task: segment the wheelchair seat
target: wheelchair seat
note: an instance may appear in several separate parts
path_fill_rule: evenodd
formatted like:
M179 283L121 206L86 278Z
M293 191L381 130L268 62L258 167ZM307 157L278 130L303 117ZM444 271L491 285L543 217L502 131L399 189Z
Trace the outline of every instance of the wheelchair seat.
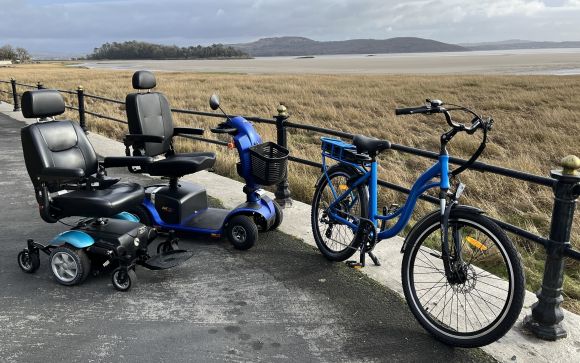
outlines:
M149 71L136 71L132 78L133 88L139 90L149 90L145 93L141 92L128 94L126 98L126 111L130 135L149 135L161 137L160 142L144 142L138 140L130 145L126 142L127 147L132 146L134 155L144 155L153 157L164 154L165 158L141 168L141 171L154 176L164 176L172 178L177 178L203 170L211 168L215 163L215 153L211 152L175 153L172 145L173 137L186 129L174 127L169 103L167 99L162 93L150 91L156 86L155 76Z
M72 121L46 121L28 125L21 130L21 138L26 168L34 186L42 217L48 222L54 223L59 219L71 216L94 217L110 217L141 203L145 197L144 189L136 183L115 183L103 188L94 187L93 183L99 180L99 163L93 147L79 124ZM26 91L22 97L22 112L26 118L42 118L56 116L66 111L63 97L55 90ZM128 161L129 159L116 158L115 161Z

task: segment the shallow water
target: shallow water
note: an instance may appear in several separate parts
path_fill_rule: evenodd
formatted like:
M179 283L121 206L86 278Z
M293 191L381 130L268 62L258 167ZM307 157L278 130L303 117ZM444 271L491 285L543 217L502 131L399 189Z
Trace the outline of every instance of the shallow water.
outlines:
M338 55L315 56L311 58L287 57L260 57L252 59L210 60L139 60L117 61L94 61L76 65L81 67L126 70L148 69L159 71L187 71L194 72L267 74L271 73L326 74L525 74L548 75L580 75L580 48L564 48L562 49L544 49L493 51L427 53Z

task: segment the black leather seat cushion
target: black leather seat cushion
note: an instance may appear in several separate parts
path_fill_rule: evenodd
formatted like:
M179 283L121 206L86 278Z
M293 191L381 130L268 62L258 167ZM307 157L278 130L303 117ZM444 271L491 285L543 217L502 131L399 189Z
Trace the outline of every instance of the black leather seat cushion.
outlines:
M126 210L141 203L145 197L144 188L135 183L118 183L106 189L100 190L78 190L67 193L54 198L52 205L63 211L60 213L64 216L105 217L109 217Z
M199 152L195 153L187 153L171 155L164 159L158 161L143 168L145 172L153 176L181 177L185 175L190 174L213 167L215 163L216 157L215 153L209 152Z
M379 153L387 149L391 149L391 143L386 140L382 140L361 135L355 135L353 139L353 145L355 145L357 149L357 152L362 153L367 153L372 156L376 156Z

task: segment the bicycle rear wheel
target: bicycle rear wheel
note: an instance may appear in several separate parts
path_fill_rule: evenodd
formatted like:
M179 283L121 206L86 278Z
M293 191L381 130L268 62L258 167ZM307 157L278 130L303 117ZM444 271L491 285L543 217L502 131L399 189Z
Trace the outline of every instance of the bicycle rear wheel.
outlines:
M356 233L348 226L334 220L328 215L328 209L331 203L336 200L335 195L339 196L348 190L348 180L358 175L357 171L350 167L338 164L328 170L328 179L323 176L317 185L312 202L311 221L314 237L319 250L326 258L332 261L344 261L353 255L357 249ZM333 211L357 225L359 217L367 218L368 210L368 194L365 187L361 186L352 191Z
M402 273L403 288L407 302L413 313L423 327L438 339L450 345L462 347L478 347L489 344L500 338L510 329L517 319L522 308L525 291L524 275L519 256L506 234L490 219L466 209L458 208L451 212L449 223L450 258L454 263L452 276L446 276L441 253L441 232L439 211L432 213L419 222L409 234L403 258ZM456 251L453 246L456 239L460 241L460 250Z

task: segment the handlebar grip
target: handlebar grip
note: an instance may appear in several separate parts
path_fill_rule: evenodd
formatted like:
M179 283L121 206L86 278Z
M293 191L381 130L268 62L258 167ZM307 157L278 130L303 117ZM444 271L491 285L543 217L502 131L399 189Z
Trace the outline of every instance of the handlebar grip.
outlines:
M425 106L420 106L422 107L399 108L398 107L395 111L395 115L407 115L419 113L427 113L432 112L432 109Z

